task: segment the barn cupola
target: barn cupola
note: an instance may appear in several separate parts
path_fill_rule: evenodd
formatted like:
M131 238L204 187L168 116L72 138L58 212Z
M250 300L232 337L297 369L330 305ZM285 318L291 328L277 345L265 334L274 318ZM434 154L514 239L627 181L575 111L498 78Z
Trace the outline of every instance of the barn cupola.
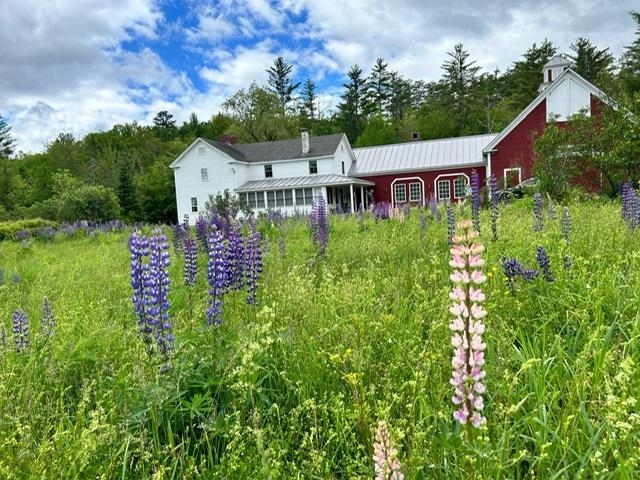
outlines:
M571 61L562 56L556 55L551 58L543 67L543 81L539 88L539 93L546 89L549 85L559 77L566 69L571 67L572 65Z

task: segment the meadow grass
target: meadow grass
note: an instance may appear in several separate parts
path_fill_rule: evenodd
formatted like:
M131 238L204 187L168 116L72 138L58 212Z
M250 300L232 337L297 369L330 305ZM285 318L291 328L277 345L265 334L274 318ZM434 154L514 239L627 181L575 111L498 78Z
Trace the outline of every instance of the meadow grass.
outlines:
M222 325L207 328L206 260L201 252L197 286L184 286L182 258L171 249L171 314L176 342L169 373L159 374L160 360L147 354L138 334L131 300L128 233L95 234L50 242L0 243L0 267L5 275L0 290L0 323L9 333L9 343L0 352L0 478L98 478L345 479L373 478L373 440L380 419L388 423L406 479L635 478L640 472L640 417L636 412L639 380L640 243L620 218L619 204L600 201L569 205L573 228L567 241L559 218L544 218L542 231L535 233L531 198L501 207L497 240L492 241L488 211L481 212L486 275L486 422L468 443L461 426L453 420L451 376L449 248L446 221L429 220L423 233L416 210L404 221L332 216L326 254L318 257L307 223L289 218L280 227L262 221L264 269L258 288L258 305L246 305L242 291L225 297ZM527 267L536 268L536 247L547 249L555 281L517 279L509 289L502 268L503 258L516 258ZM16 354L11 343L11 317L16 308L26 311L31 324L31 350ZM40 323L43 296L50 298L56 320L56 332L50 339L41 334ZM277 245L282 234L284 253Z

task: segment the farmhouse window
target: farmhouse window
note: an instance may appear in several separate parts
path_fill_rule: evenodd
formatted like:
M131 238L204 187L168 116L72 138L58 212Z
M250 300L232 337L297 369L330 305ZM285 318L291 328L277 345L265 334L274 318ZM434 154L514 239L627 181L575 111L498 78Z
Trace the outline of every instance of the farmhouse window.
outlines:
M405 203L406 201L406 185L404 184L398 184L394 185L394 191L395 203Z
M316 160L310 160L309 163L309 174L316 174L318 173L317 162Z
M279 190L275 192L276 194L276 206L280 207L284 206L284 191L280 190Z
M208 176L208 172L207 168L201 168L201 179L203 182L207 182L209 181Z
M265 178L272 178L273 176L272 165L268 164L270 165L264 165L264 170Z
M295 189L295 202L297 206L306 205L313 205L313 193L311 188L306 188L302 189Z
M197 197L191 197L191 212L198 212L198 206Z
M251 208L264 208L265 204L264 199L264 192L247 192L246 197L247 205Z
M267 206L268 208L272 208L276 206L276 202L275 191L267 191Z
M466 179L464 178L458 178L454 179L454 198L458 199L459 198L463 198L466 196L467 184Z
M450 181L448 180L440 180L437 182L438 192L438 199L439 201L448 200L451 198L450 189Z
M198 154L201 155L205 155L205 148L204 146L200 146L199 148L198 146Z
M413 182L409 184L409 193L410 201L413 202L419 202L422 198L422 191L420 182Z

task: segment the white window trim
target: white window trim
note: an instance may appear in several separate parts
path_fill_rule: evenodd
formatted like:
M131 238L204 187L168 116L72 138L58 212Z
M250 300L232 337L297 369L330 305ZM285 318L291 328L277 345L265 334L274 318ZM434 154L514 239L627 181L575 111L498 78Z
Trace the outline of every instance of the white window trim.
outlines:
M442 180L449 180L450 183L449 188L449 198L443 200L451 200L452 190L451 178L453 177L454 179L460 177L464 177L469 185L469 176L461 172L457 172L459 173L443 174L439 175L435 178L434 183L434 191L437 197L437 202L442 201L439 197L438 182Z
M395 184L398 182L404 182L402 183L412 182L414 183L419 182L421 185L421 194L422 198L418 201L424 202L425 189L424 180L420 177L398 177L393 180L391 184L391 204L396 207L395 194ZM406 193L406 185L405 188L405 198L407 198ZM406 201L402 203L406 203Z
M195 213L198 212L198 201L197 197L191 197L190 200L190 209L191 213ZM195 211L194 209L195 206ZM195 203L194 201L195 199Z
M407 187L405 183L398 183L393 185L393 205L395 206L396 202L402 203L403 204L407 202ZM404 199L402 200L398 198L399 196L398 194L401 187L403 193Z
M209 180L208 173L208 169L206 168L201 168L201 178L202 182L208 182Z
M517 184L521 183L522 181L521 167L513 167L511 168L504 168L503 171L503 179L504 189L508 188L507 181L509 171L510 172L518 171L518 180Z
M419 182L409 182L408 187L409 185L409 202L417 202L424 203L423 200L423 190L424 192L423 185ZM411 186L414 185L418 185L420 190L419 194L417 199L413 199L412 196L412 191Z
M460 180L462 180L462 178L458 177L453 179L453 190L452 188L453 194L453 199L456 200L467 197L466 196L466 192L469 185L469 180L467 179L464 180L464 185L465 187L463 191L463 194L459 196L456 195L456 182Z

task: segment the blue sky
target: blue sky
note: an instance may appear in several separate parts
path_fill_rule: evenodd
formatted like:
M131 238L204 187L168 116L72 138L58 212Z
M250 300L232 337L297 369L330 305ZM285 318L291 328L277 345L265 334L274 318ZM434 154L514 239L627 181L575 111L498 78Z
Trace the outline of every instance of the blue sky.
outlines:
M441 66L456 43L462 43L483 71L505 70L533 44L549 39L563 52L569 52L569 45L579 36L585 36L600 48L609 47L616 58L634 38L635 25L627 11L640 8L636 0L485 0L481 2L460 0L249 0L10 0L0 17L0 114L12 127L19 151L39 152L62 132L82 138L87 132L110 129L114 124L134 122L148 125L159 110L169 110L180 124L194 111L202 121L217 113L223 100L254 82L266 84L266 70L279 55L293 65L296 82L311 78L317 85L321 113L330 114L337 106L347 70L356 63L368 72L378 56L387 60L391 69L412 80L439 80Z

